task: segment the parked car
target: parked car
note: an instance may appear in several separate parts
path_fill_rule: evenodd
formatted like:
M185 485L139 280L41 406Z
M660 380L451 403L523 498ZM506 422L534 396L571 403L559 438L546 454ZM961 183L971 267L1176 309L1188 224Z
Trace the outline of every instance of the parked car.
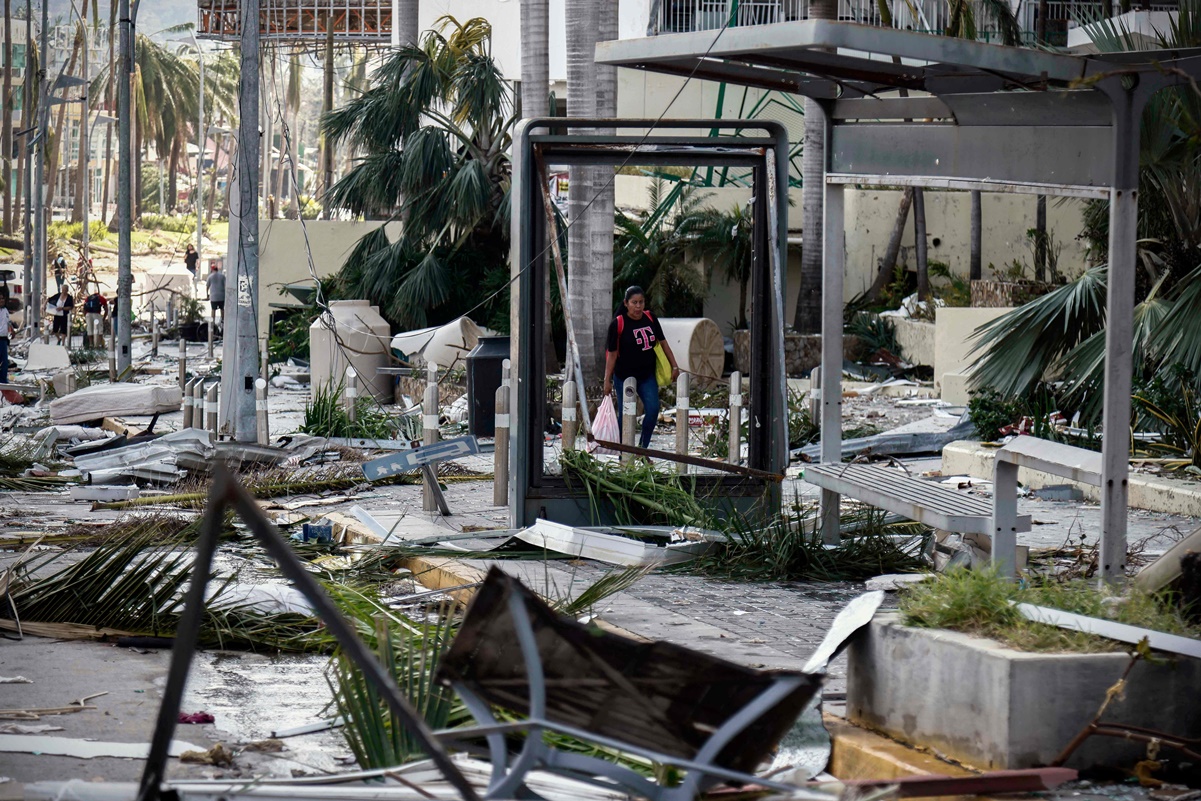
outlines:
M8 289L10 318L14 327L20 329L23 325L25 300L23 294L23 265L7 265L0 269L0 285Z

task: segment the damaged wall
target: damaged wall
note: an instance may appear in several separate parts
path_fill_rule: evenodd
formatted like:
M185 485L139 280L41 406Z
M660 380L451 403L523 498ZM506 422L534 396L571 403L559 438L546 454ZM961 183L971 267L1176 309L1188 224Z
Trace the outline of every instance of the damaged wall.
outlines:
M302 231L300 220L260 220L260 252L259 256L260 280L258 319L264 321L269 320L270 304L297 304L292 295L281 295L282 286L311 279L306 249L306 237L311 248L313 265L319 278L325 278L338 272L358 240L382 225L381 221L352 222L306 220ZM399 223L389 223L388 234L393 241L399 234Z

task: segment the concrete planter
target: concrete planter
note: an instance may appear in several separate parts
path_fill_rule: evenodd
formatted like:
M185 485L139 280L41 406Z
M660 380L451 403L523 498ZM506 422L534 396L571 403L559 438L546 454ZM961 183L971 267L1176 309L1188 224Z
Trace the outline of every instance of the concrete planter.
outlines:
M1130 659L1124 652L1101 654L1036 654L1014 651L992 641L943 630L919 629L900 625L898 613L880 614L849 649L847 710L850 721L910 743L930 747L955 759L983 769L1017 769L1049 764L1095 714L1110 687L1119 679ZM1201 660L1179 658L1157 665L1138 663L1130 675L1123 700L1114 700L1103 720L1153 728L1184 737L1201 737ZM1075 753L1066 766L1081 769L1102 765L1130 767L1145 755L1145 745L1115 737L1090 737Z

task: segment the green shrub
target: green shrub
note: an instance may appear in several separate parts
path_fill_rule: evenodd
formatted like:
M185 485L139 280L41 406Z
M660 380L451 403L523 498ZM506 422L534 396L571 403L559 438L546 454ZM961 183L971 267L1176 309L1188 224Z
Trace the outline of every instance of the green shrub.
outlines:
M322 206L314 197L303 195L299 196L300 215L302 219L307 220L317 219L323 210Z
M154 231L162 231L172 233L194 233L196 228L196 215L165 215L153 213L145 213L140 216L139 225L143 230Z
M1004 397L993 388L983 388L972 391L968 406L968 415L976 430L977 436L986 441L993 441L1001 437L1000 429L1018 422L1022 415L1022 408L1018 402Z
M420 437L421 419L388 414L371 396L361 396L356 399L356 420L351 421L343 400L345 387L341 382L337 386L329 382L317 392L311 403L306 405L300 432L317 436L378 439L415 439Z
M82 241L83 222L53 221L48 224L47 229L48 237L51 241L58 240L67 240ZM96 220L89 223L89 241L94 242L102 242L108 239L111 233L103 220Z

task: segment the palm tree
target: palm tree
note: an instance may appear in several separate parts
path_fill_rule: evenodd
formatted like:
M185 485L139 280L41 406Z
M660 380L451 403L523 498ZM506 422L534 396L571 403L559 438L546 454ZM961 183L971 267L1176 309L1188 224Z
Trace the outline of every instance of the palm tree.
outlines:
M649 307L662 316L696 317L702 313L707 282L704 273L688 257L700 251L702 242L709 243L716 239L710 230L714 224L713 211L701 208L708 195L698 194L694 187L676 182L669 190L663 180L655 178L648 189L648 210L645 217L637 218L618 212L616 218L617 234L614 252L614 267L617 287L610 281L606 305L606 326L625 285L643 286Z
M359 240L342 272L343 285L360 297L371 298L399 326L420 326L429 320L462 313L479 299L480 286L507 286L509 186L512 117L510 91L491 55L491 25L481 17L462 22L443 16L417 46L405 45L387 55L372 79L371 88L322 119L322 131L331 146L353 146L361 155L352 168L325 194L325 207L390 220L405 220L403 234L392 244L381 227ZM490 305L493 313L508 301L503 291ZM507 327L504 314L487 322Z
M695 240L692 245L699 253L708 257L713 268L720 269L726 280L739 283L739 315L736 321L736 327L741 329L747 327L747 300L748 288L751 277L753 246L753 219L744 205L734 205L728 212L721 212L714 209L707 209L701 212L695 228Z
M595 384L601 375L603 339L599 339L592 310L595 293L592 271L594 267L592 228L607 223L590 213L589 205L593 198L596 170L579 164L569 167L568 208L568 279L566 307L574 322L579 361L587 384ZM597 0L566 0L565 12L567 23L567 89L568 115L572 117L597 117L597 67L594 59L595 47L599 34L599 10Z
M1142 115L1138 224L1141 272L1137 275L1133 349L1136 384L1158 375L1201 375L1201 275L1201 144L1193 135L1201 121L1201 96L1191 87L1163 89L1151 98ZM1060 375L1067 386L1067 402L1077 407L1086 421L1098 419L1103 379L1107 266L1102 263L1068 284L981 327L977 350L989 348L973 370L972 385L993 388L1008 397L1023 397L1048 375ZM1201 2L1184 0L1174 23L1153 46L1170 50L1201 46ZM1094 200L1086 209L1084 234L1100 260L1107 255L1108 203ZM1102 21L1095 30L1093 41L1102 53L1138 49L1148 46L1111 21Z

